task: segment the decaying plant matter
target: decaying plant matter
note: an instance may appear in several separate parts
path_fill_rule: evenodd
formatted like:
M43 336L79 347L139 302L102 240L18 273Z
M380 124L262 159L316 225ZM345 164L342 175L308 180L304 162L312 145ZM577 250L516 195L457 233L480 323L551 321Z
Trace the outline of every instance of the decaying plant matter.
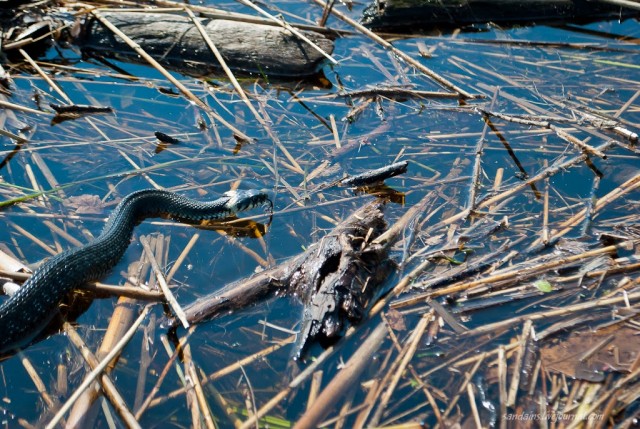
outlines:
M298 297L303 305L303 316L295 353L299 357L306 347L313 341L329 344L334 342L341 336L348 323L359 323L380 294L380 286L393 270L395 264L388 258L389 243L382 245L374 241L387 229L383 216L383 201L372 201L353 213L325 236L311 246L302 254L246 280L229 286L199 300L184 309L189 323L198 323L227 312L245 308L270 295L292 295Z
M640 367L640 216L638 48L635 21L508 29L483 24L481 33L388 35L362 26L359 6L315 0L312 6L286 2L224 4L231 12L165 0L153 1L152 11L186 27L199 52L225 73L201 79L167 68L162 53L147 48L115 13L126 13L130 23L150 11L129 0L96 0L89 3L66 2L62 34L51 34L48 22L5 29L0 81L0 276L18 283L29 277L29 264L91 240L101 229L114 201L139 188L164 188L202 199L236 188L267 189L276 204L272 223L260 213L220 224L180 225L162 220L140 225L123 262L101 284L89 285L72 297L64 336L57 331L41 342L0 363L5 397L0 405L7 426L145 427L170 423L183 427L359 428L482 427L508 428L525 421L533 426L576 428L632 427L637 422ZM208 23L221 19L261 24L328 66L314 80L273 80L269 69L237 74L219 39L209 36ZM84 28L120 44L114 58L88 45L58 43L65 32L78 42ZM339 39L323 55L295 33L299 30ZM195 300L186 310L185 325L212 316L212 320L171 332L161 322ZM88 297L94 300L85 314L76 315ZM38 12L63 3L39 2ZM309 347L313 339L326 339L325 347ZM261 16L237 16L249 8ZM305 358L291 362L301 348ZM46 55L36 49L45 40Z

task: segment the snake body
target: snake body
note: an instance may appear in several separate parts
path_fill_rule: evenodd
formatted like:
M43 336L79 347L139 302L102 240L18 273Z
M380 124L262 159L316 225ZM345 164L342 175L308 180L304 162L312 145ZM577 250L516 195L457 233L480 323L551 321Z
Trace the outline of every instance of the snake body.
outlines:
M17 292L0 305L0 353L5 353L22 347L33 341L57 312L57 307L70 291L87 283L100 279L118 262L125 252L131 239L135 225L145 218L166 215L180 220L195 221L225 218L244 210L271 203L267 194L254 190L232 191L213 201L201 202L184 197L171 192L151 189L134 192L123 198L109 218L101 234L93 241L83 246L65 251L51 258L41 265Z

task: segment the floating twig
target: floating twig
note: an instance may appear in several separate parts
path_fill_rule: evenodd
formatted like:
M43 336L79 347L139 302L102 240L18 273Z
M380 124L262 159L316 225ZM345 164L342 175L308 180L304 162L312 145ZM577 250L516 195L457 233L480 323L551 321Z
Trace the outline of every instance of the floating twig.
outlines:
M405 99L412 98L427 99L432 98L439 99L444 98L455 99L459 98L459 94L447 92L435 91L413 90L415 89L396 87L376 87L374 88L339 92L338 95L342 97L371 97L380 96L393 99Z
M548 128L555 132L557 136L566 141L578 147L585 152L591 155L595 155L603 159L606 159L606 154L581 140L578 139L570 134L564 130L559 128L551 123Z
M258 360L264 359L267 356L287 345L295 342L295 336L291 336L281 341L258 352L248 356L209 375L206 379L202 380L202 384L205 385L210 382L217 380L236 371L240 370L241 367L248 365ZM167 401L185 393L188 389L184 387L175 390L163 397L149 399L147 405L146 402L136 414L138 417L146 409L145 405L152 407L160 405ZM159 390L159 386L155 391Z
M339 374L334 377L320 394L313 406L304 413L297 421L293 429L304 429L314 427L323 420L333 407L337 403L352 384L357 381L360 375L370 364L371 357L378 349L381 345L387 334L387 329L384 323L379 323L377 327L371 332L363 342L356 353L349 359L342 369Z
M144 250L151 265L151 267L156 277L156 279L168 303L172 309L175 315L181 322L182 326L186 329L189 327L189 323L184 312L178 303L166 282L165 278L146 237L141 236L140 241L143 246Z
M145 399L138 409L136 409L135 414L136 420L139 420L150 405L159 391L162 384L174 364L176 359L180 356L182 350L191 333L190 331L189 333L180 339L179 343L165 364L163 369L157 379L156 382L150 392L146 395Z
M466 389L469 384L471 384L471 380L487 357L487 352L480 354L480 355L473 366L469 371L465 371L465 375L455 396L450 400L446 410L445 409L443 417L446 419L455 407L463 393Z
M47 114L47 112L39 111L41 110L31 109L31 108L14 103L9 102L5 100L0 99L0 107L7 109L15 110L38 115L45 114Z
M430 313L425 313L416 326L412 331L411 335L407 341L406 348L401 353L402 359L398 361L398 365L394 369L394 374L387 387L384 393L380 398L378 407L376 411L369 422L369 427L374 427L378 426L383 413L388 403L409 363L414 356L424 332L431 317Z
M189 386L193 389L197 400L200 417L205 423L206 427L209 429L215 429L216 427L213 421L213 418L203 390L202 385L195 366L192 359L190 346L187 343L183 351L183 358L185 362L185 374L188 379ZM194 421L194 426L198 426L195 423ZM191 404L192 406L196 404Z
M429 297L437 297L468 290L482 285L496 283L516 279L520 282L524 280L556 268L572 264L576 262L602 255L611 254L621 249L625 248L629 245L639 240L629 241L588 251L575 255L560 257L539 265L530 265L523 267L515 267L506 271L498 273L475 280L457 283L455 283L441 289L431 290L423 293L417 294L395 305L396 308L414 304ZM426 266L428 260L422 263Z
M591 210L592 215L593 215L610 203L640 187L640 173L628 180L596 201ZM564 236L568 233L584 219L588 212L587 208L584 208L574 215L559 224L556 229L552 231L549 240L552 241ZM541 240L536 240L529 246L528 250L530 251L540 244Z
M515 324L521 323L529 319L532 321L541 320L546 320L552 317L569 315L577 312L586 310L595 311L613 305L640 300L640 292L635 292L615 297L598 299L577 304L570 305L555 309L543 311L527 315L519 316L480 326L466 332L464 335L476 335L494 331L501 328L508 327Z
M523 327L523 331L520 337L517 351L517 355L515 365L512 371L512 378L507 400L507 407L513 407L516 403L516 399L518 391L520 387L520 381L521 371L528 342L528 340L532 334L532 329L533 325L531 320L526 320Z
M23 352L19 352L18 355L23 366L26 371L29 375L34 385L40 396L49 409L53 409L59 405L51 396L47 391L46 386L38 372L33 366L31 362Z
M123 397L119 392L112 379L108 374L104 373L100 377L101 387L105 394L128 428L140 428L140 425L129 409ZM91 369L95 369L99 364L98 360L88 347L72 325L65 321L64 329L71 342L75 345Z

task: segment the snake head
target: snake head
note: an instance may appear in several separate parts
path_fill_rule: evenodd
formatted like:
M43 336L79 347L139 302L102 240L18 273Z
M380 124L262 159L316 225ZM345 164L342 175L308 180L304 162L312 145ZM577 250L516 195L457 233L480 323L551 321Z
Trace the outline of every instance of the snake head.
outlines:
M267 206L272 213L273 207L273 203L266 192L257 190L232 190L224 193L225 196L229 198L225 206L231 212L235 213L255 208L261 206Z

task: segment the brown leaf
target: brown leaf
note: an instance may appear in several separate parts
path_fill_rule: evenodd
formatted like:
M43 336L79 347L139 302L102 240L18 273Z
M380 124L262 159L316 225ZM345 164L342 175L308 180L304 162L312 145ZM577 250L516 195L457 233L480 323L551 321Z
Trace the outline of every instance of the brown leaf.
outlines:
M96 195L83 194L83 195L69 197L64 204L70 207L75 208L76 214L102 214L104 210L104 204L98 196Z
M402 331L406 330L406 326L405 322L404 317L398 310L391 308L386 312L387 319L391 328L396 331Z
M640 352L640 336L637 329L615 325L606 330L577 332L572 333L566 340L552 344L547 344L541 348L541 356L543 364L547 370L564 374L568 376L590 381L601 381L604 377L604 373L613 371L620 372L628 372L631 365L635 360ZM601 348L588 356L588 352L595 348L601 343ZM612 331L614 327L618 328Z

